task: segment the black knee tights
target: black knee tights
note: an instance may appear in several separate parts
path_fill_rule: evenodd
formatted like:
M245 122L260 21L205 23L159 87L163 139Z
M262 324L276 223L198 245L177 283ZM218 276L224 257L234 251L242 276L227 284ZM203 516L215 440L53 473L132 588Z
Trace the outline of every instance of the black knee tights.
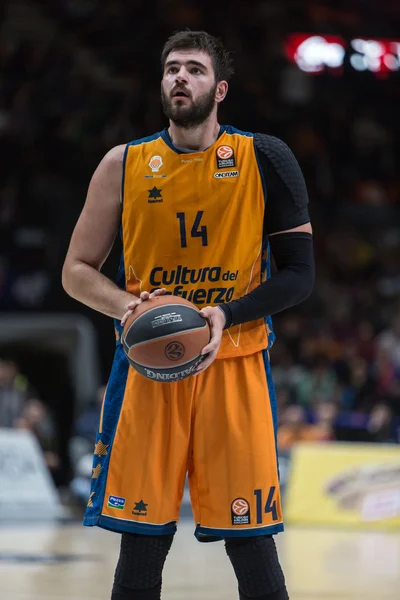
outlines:
M284 578L272 536L262 536L247 538L226 538L225 543L226 550L235 572L238 582L240 600L289 600Z
M173 535L152 536L124 533L121 538L120 555L115 574L111 600L160 600L161 595L162 573L163 567L173 539Z

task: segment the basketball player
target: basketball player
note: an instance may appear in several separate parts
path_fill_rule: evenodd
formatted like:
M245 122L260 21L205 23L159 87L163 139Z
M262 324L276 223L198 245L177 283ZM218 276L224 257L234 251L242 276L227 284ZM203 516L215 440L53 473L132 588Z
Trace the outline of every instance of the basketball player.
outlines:
M232 69L230 58L219 41L205 32L182 31L169 38L162 51L161 101L170 125L161 132L114 148L102 159L90 183L86 202L73 234L63 270L63 287L73 298L115 319L116 353L102 409L94 455L92 487L83 524L123 533L111 600L160 600L163 566L175 532L187 472L198 541L223 540L237 578L240 600L285 600L289 598L272 536L283 530L275 441L277 423L276 404L268 353L274 338L270 315L302 302L311 292L314 279L313 248L306 187L294 155L282 141L268 135L248 133L218 123L216 110L227 94ZM166 293L186 297L198 306L211 323L212 336L203 353L208 355L195 375L174 383L161 383L144 378L128 365L120 341L123 323L136 306L153 295ZM100 272L120 228L124 248L116 285ZM278 270L270 276L270 248Z

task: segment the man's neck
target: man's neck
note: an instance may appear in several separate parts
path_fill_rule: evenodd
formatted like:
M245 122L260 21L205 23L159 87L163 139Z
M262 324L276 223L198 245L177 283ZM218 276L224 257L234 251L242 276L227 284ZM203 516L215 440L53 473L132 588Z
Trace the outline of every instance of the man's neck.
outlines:
M218 137L220 129L220 126L216 120L212 119L212 120L207 121L199 126L191 129L185 129L178 127L172 122L170 120L170 126L168 130L171 139L174 145L178 147L200 152L205 150L213 144Z

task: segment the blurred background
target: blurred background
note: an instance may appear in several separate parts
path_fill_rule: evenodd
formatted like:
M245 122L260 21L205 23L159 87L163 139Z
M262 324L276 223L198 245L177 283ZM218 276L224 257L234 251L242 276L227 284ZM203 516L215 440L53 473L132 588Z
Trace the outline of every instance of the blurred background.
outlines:
M390 0L285 1L233 0L228 3L158 0L148 3L132 0L12 0L2 4L0 32L0 428L30 430L37 439L52 478L64 501L81 509L86 505L91 473L91 455L105 385L112 362L115 341L112 321L71 300L61 288L61 270L71 234L83 204L90 177L104 154L115 145L156 132L167 125L160 108L160 50L167 37L178 28L204 29L221 37L234 56L236 72L219 119L240 129L277 135L291 147L301 166L308 186L318 276L313 294L304 304L273 318L277 337L271 356L280 416L278 439L283 487L287 482L292 452L299 442L400 443L400 64L400 4ZM118 240L103 272L115 278L120 250Z

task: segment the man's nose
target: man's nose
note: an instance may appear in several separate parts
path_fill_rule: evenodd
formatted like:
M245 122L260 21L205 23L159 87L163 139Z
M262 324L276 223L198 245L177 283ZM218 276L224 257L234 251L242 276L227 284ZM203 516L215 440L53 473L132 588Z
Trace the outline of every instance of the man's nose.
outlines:
M187 83L188 81L188 74L185 68L182 66L176 76L176 81L180 83Z

